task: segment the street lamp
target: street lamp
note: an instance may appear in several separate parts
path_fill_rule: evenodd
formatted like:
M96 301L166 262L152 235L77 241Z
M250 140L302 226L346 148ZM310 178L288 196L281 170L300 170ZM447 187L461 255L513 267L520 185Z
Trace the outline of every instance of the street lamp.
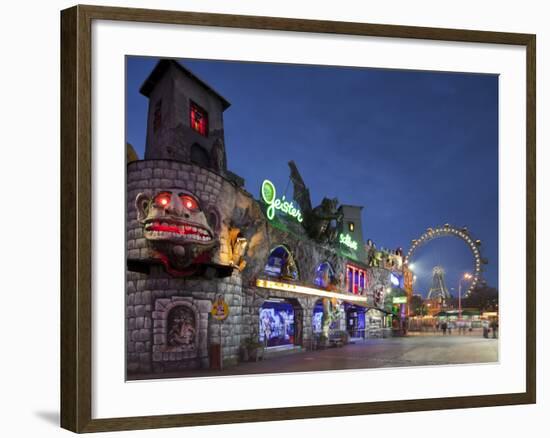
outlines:
M458 289L459 291L458 296L459 316L458 318L460 322L462 319L462 313L461 298L461 294L462 280L471 280L473 277L473 275L469 273L464 273L462 277L459 280L459 285Z

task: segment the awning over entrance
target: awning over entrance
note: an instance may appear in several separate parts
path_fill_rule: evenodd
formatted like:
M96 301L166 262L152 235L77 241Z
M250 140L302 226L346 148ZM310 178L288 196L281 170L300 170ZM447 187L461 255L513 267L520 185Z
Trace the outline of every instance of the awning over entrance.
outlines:
M329 298L335 298L344 301L350 302L367 307L367 297L358 295L330 291L299 285L264 279L257 279L256 284L257 287L269 289L285 291L308 295Z
M368 310L373 309L384 313L388 315L395 315L391 312L368 304L367 297L365 296L351 294L324 290L300 285L264 279L256 279L256 286L262 288L285 291L319 297L322 298L333 298L359 306L366 308Z

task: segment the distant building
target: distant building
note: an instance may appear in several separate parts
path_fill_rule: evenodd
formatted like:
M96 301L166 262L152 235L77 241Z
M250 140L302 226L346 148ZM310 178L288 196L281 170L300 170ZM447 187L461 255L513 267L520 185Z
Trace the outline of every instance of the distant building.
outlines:
M351 257L361 261L366 260L366 255L363 234L362 214L363 206L341 205L339 209L343 216L340 226L340 236L342 236L340 243L341 249L345 252L349 252Z

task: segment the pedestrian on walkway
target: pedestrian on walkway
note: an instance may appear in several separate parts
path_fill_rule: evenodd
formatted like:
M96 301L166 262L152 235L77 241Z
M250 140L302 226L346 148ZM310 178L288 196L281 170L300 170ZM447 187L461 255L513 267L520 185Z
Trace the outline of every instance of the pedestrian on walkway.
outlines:
M483 320L482 322L483 336L484 338L488 338L489 330L489 323L487 320Z
M442 334L445 335L446 335L447 327L447 322L445 321L441 324Z
M497 338L498 324L498 322L496 318L494 318L491 323L492 336L495 340Z

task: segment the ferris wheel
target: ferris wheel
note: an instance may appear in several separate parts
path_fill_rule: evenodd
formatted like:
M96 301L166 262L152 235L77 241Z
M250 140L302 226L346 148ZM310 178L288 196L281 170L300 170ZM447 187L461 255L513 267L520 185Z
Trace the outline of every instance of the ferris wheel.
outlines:
M474 238L466 227L458 228L447 223L442 226L434 228L428 228L418 239L412 240L412 244L405 257L404 263L408 265L415 252L418 248L435 239L446 237L454 237L460 239L466 244L470 251L473 259L472 273L472 280L468 289L464 295L468 296L480 280L482 270L482 266L488 263L487 259L483 258L481 254L481 240Z

